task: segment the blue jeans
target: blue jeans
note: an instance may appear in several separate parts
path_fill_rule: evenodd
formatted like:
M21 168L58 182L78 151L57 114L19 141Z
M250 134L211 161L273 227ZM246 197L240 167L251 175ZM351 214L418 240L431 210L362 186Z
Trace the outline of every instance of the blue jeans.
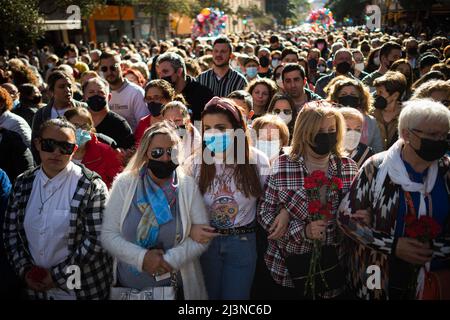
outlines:
M255 271L257 254L256 251L256 233L248 233L250 234L237 235L219 236L213 239L207 251L200 258L206 286L210 300L248 300L250 296L250 292Z

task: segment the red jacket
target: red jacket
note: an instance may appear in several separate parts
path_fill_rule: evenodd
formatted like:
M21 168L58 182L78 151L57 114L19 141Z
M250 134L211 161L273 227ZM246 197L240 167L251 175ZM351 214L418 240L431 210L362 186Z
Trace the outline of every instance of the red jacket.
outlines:
M122 155L116 151L108 145L99 141L95 135L91 134L92 139L86 143L86 151L81 163L89 169L99 174L107 186L109 189L115 177L115 176L123 170Z
M145 132L152 124L152 116L150 115L144 116L146 117L141 118L136 128L134 135L135 139L136 147L138 147L143 136Z

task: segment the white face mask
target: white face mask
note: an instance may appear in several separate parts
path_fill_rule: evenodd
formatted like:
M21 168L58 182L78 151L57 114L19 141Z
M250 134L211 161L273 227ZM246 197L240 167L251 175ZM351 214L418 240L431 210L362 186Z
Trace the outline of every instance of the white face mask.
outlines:
M273 68L275 68L281 63L280 60L276 59L273 59L271 63Z
M355 130L347 130L346 135L345 133L344 141L345 149L348 151L352 151L356 149L360 141L361 137L361 132L359 132Z
M73 57L69 58L68 59L68 63L71 64L75 64L77 61L77 59Z
M280 113L276 115L287 125L291 122L292 118L292 114L288 115L287 115L282 112L280 112Z
M322 65L321 64L318 68L318 69L320 73L324 73L326 71L326 67Z
M373 60L373 61L376 66L379 66L380 64L380 58L379 57L375 57Z
M363 71L365 66L363 62L361 63L359 63L355 64L355 69L361 72L362 71Z
M266 140L258 140L260 139L256 140L256 148L261 151L268 156L269 160L275 158L279 154L281 147L281 145L280 140L270 140L272 141Z

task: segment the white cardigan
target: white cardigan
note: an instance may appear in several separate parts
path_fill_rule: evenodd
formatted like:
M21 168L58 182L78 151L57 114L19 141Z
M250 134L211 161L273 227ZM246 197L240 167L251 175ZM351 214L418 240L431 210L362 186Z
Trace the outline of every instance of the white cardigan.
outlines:
M179 204L183 233L182 241L175 247L167 251L162 258L176 270L180 270L183 283L184 296L186 300L204 300L208 298L198 257L206 250L208 246L196 242L189 237L191 224L209 224L203 198L194 179L186 175L178 167L177 172L179 187L177 200ZM101 235L102 246L114 256L114 284L116 281L117 259L135 267L141 272L145 255L148 250L124 239L122 235L122 225L127 215L138 184L138 176L130 172L124 172L117 176L114 182L105 208Z

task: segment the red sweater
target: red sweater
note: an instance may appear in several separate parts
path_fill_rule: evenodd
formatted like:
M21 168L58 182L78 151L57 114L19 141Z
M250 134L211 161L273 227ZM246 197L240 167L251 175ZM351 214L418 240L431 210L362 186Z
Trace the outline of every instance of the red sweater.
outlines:
M138 147L143 136L145 132L152 124L152 116L150 115L144 116L146 117L141 118L136 128L134 135L135 139L136 147Z
M115 176L123 170L122 155L116 151L108 145L99 141L95 135L91 134L92 139L86 143L86 151L81 163L89 169L99 174L109 189L115 177Z

